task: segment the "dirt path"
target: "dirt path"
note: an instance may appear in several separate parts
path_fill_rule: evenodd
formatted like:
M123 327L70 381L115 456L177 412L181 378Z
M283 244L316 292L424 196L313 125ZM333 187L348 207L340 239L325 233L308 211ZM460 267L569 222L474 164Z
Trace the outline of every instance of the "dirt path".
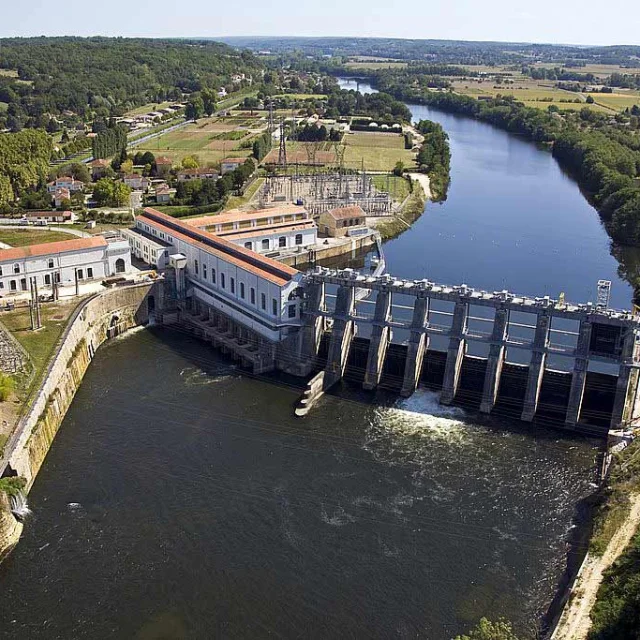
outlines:
M429 178L426 174L422 173L415 173L413 172L408 174L410 178L417 181L422 187L424 191L426 199L431 199L430 182Z
M553 635L551 640L582 640L586 638L591 625L590 613L596 599L596 595L603 578L603 572L612 565L628 544L640 524L640 493L631 497L631 510L626 520L614 535L602 556L589 556L585 563L581 574L574 588L571 602L565 607L559 623Z

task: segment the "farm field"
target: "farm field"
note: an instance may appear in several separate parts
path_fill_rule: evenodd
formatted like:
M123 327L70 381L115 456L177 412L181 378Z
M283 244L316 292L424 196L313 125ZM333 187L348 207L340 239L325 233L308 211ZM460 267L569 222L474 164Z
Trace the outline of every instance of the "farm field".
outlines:
M372 178L374 186L380 191L386 192L390 193L394 201L399 202L403 202L406 197L410 194L410 189L409 180L403 177L392 175L377 175Z
M594 99L596 104L618 111L621 111L634 105L640 106L640 92L625 92L627 93L597 94L591 94Z
M380 171L391 171L397 162L401 161L407 166L414 165L414 155L412 151L404 148L404 139L401 135L359 132L353 134L345 135L344 142L346 147L344 165L348 168L359 168L364 164L365 170Z
M548 85L543 85L532 82L518 82L514 84L498 85L492 82L474 83L466 81L456 81L453 89L458 93L475 97L484 96L511 95L528 106L544 110L552 103L561 109L580 109L586 105L586 95L562 90ZM595 104L589 106L596 111L610 112L611 108L604 104L598 104L600 95L594 95Z
M186 156L193 154L197 155L202 166L218 163L222 159L231 155L238 157L250 156L251 150L250 144L257 132L261 131L265 126L261 116L253 116L243 113L233 114L229 117L216 117L206 118L148 141L135 148L140 151L150 151L156 155L161 154L170 157L175 163L179 163Z

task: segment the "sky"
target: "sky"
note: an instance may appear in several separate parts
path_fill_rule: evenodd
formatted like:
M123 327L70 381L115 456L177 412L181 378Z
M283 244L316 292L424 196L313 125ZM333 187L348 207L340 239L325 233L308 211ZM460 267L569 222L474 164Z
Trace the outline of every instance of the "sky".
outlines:
M112 0L90 4L83 0L30 0L26 3L2 0L0 36L72 35L85 36L91 35L157 37L207 37L245 35L286 36L340 36L421 38L600 45L623 44L640 44L640 3L636 0L609 0L605 3L588 0L540 0L525 2L518 0L413 0L403 3L378 0L244 0L237 2L226 0L189 0L183 3L172 0Z

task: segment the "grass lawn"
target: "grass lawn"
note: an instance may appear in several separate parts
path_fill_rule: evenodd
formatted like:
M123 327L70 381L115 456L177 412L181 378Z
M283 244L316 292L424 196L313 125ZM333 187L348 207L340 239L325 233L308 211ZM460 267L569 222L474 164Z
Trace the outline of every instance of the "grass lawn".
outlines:
M364 132L346 135L344 141L346 146L345 157L345 167L350 168L360 168L364 162L365 170L382 171L391 171L397 162L401 161L408 167L414 165L414 155L411 150L404 149L404 138L398 135L390 134L372 134Z
M47 230L42 231L22 229L12 229L2 228L0 231L0 242L7 244L13 247L20 247L35 244L39 244L67 240L71 240L75 238L73 235L57 231Z
M0 76L8 77L13 78L17 78L19 74L17 70L7 69L0 69Z
M41 318L43 326L39 331L30 331L30 316L28 307L18 309L0 314L0 320L13 335L29 354L34 370L34 374L28 384L26 380L18 380L18 386L25 385L17 391L26 404L29 394L38 387L49 361L67 324L70 317L81 300L75 298L69 301L42 304L41 309Z
M410 188L409 181L405 178L392 175L377 175L372 178L374 186L380 191L389 192L395 201L399 202L403 202L410 193Z

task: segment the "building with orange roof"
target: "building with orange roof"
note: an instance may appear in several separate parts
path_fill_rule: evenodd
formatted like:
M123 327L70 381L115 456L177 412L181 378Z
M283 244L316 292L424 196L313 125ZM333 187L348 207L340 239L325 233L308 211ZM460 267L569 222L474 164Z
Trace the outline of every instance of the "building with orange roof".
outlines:
M126 241L119 239L108 239L103 236L93 236L85 238L74 238L69 240L18 247L0 250L0 294L5 295L18 294L29 290L33 278L40 289L51 287L55 281L62 286L75 285L76 278L81 282L102 279L131 271L130 249Z
M334 237L342 237L347 235L351 235L355 232L359 234L366 228L366 215L363 209L357 205L340 207L322 213L319 217L319 226L321 233L327 236Z
M270 341L278 341L288 334L290 327L299 325L301 314L301 301L298 290L302 276L297 270L227 239L147 207L142 215L136 217L136 231L158 242L167 244L169 254L184 258L189 289L187 295L210 308L218 310Z

